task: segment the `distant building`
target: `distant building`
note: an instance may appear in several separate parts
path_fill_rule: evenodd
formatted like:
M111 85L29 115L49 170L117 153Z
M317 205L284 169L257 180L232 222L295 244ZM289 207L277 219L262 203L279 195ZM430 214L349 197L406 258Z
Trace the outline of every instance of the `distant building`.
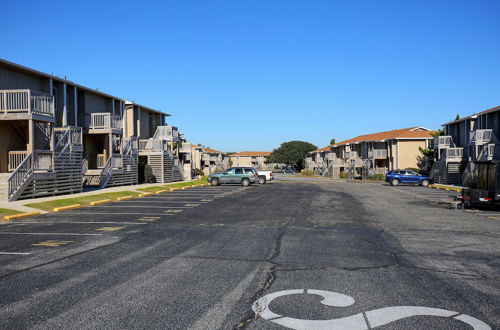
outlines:
M271 152L259 151L246 151L229 155L232 162L232 166L244 166L253 167L259 170L271 170L274 164L266 164L267 160L267 157L271 155Z

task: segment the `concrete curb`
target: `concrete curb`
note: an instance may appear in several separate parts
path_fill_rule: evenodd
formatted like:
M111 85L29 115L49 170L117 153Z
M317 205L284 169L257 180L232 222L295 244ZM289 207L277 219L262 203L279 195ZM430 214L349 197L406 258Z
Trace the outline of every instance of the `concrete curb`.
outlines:
M126 196L118 197L117 200L119 201L132 199L137 197L135 196L129 195L131 196Z
M436 184L432 184L428 186L430 187L428 188L444 189L448 191L452 191L461 192L462 190L462 188L460 187L451 186L447 185Z
M9 221L16 219L29 217L32 216L40 215L41 213L40 211L37 211L33 212L29 212L12 215L4 216L4 220Z
M102 200L91 202L90 203L91 206L99 205L111 202L113 200L109 199L105 199L103 200Z
M58 212L68 210L74 209L82 207L81 204L73 204L75 205L71 205L62 207L55 208L54 207L53 212Z
M149 196L154 194L152 193L143 193L138 196L139 197L144 197Z
M155 194L159 194L171 191L168 189L166 190L160 190L155 192Z

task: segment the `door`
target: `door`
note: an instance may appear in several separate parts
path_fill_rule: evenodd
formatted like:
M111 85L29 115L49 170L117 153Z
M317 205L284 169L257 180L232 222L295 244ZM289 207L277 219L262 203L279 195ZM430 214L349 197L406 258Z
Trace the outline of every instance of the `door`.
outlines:
M230 183L232 178L235 174L234 175L235 169L233 168L227 169L229 170L224 171L220 177L220 182L223 183Z
M232 183L240 183L244 173L242 168L236 168L235 171L235 176L234 174Z

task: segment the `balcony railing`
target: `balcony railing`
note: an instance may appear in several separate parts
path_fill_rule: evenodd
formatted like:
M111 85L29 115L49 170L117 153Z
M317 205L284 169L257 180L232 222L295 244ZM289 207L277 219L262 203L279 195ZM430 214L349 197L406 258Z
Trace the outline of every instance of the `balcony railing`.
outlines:
M123 168L123 161L122 156L118 154L119 155L112 155L111 160L111 168L114 169L119 169Z
M139 142L139 150L144 151L156 151L154 152L168 151L168 144L166 140L146 139L140 139Z
M87 129L96 130L115 129L122 130L122 121L121 117L117 115L113 115L110 113L93 113L89 114L85 114L84 117L83 127Z
M492 129L479 129L474 131L470 131L470 133L469 144L474 145L481 145L489 143L492 139L493 135L493 133Z
M368 151L368 156L369 158L378 159L386 159L388 154L386 149L374 149Z
M8 154L8 171L11 172L15 171L16 169L24 160L27 157L28 153L27 151L9 151Z
M448 148L443 150L442 153L442 157L447 159L449 161L461 161L463 158L463 149L465 149L460 147L458 148Z
M449 148L454 146L453 140L451 136L438 136L434 138L434 148L436 149L440 149Z
M352 159L358 159L359 157L359 155L357 151L351 151L347 153L348 159L354 160Z
M15 116L20 115L31 115L33 114L45 116L53 118L55 116L54 97L51 95L27 89L21 89L17 90L0 90L0 113L2 113L6 116L11 115Z
M328 153L325 155L325 159L328 161L332 161L337 158L335 153Z
M161 139L171 141L176 141L179 139L179 135L178 128L173 126L158 126L155 133L153 137L153 139Z

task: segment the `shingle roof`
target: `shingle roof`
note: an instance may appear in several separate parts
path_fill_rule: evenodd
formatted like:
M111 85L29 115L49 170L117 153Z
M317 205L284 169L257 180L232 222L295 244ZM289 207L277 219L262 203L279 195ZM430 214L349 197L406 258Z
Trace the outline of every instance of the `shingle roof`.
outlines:
M395 139L418 138L430 138L434 132L423 127L417 126L418 127L413 127L382 132L358 136L347 140L342 141L333 145L333 147L337 147L343 145L353 143L365 142L378 141L382 141Z
M457 123L471 118L475 116L481 115L498 111L500 110L500 106L496 106L498 107L491 108L465 117L443 124L442 124L443 126L446 125Z
M215 153L224 154L226 153L210 148L203 148L203 152L211 153Z
M236 153L230 156L268 156L272 153L271 152L261 151L244 151L242 152Z

